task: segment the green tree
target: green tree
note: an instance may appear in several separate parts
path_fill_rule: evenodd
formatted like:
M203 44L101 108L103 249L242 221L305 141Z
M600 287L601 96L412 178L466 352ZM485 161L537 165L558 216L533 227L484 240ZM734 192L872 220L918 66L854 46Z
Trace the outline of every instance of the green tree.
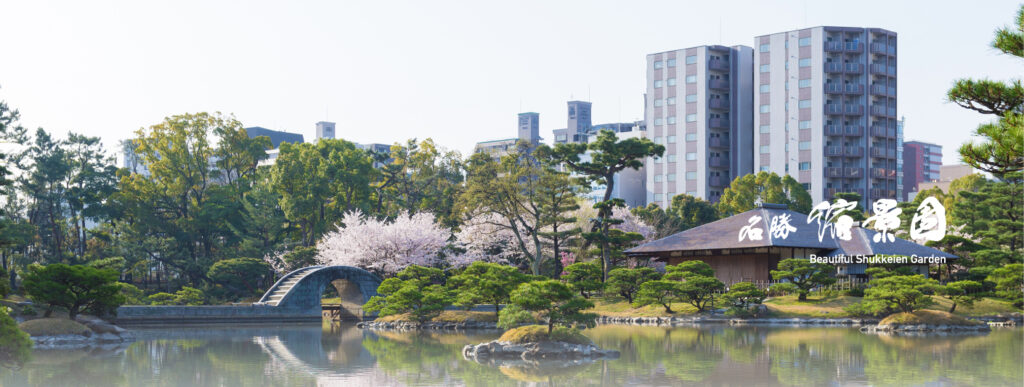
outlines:
M731 303L733 306L746 309L752 304L760 304L766 296L765 292L757 288L753 283L747 282L738 282L731 285L728 292L723 295L723 299Z
M538 213L541 217L539 233L551 247L556 262L560 263L557 258L561 256L564 246L580 234L582 230L574 225L578 220L570 214L579 208L579 194L581 187L567 173L559 171L551 160L548 146L538 148L539 157L542 162L542 166L545 170L538 179L537 197Z
M724 290L725 286L721 281L712 276L706 276L693 274L685 277L678 290L684 301L685 301L697 308L698 312L702 312L706 310L709 303L713 302L715 294Z
M995 283L996 295L1002 298L1012 301L1019 308L1024 302L1024 264L1019 263L1015 263L993 270L986 280Z
M232 258L218 261L212 265L207 274L208 278L215 283L228 289L230 294L244 297L253 295L258 293L267 280L271 272L270 266L262 260L253 258Z
M683 230L692 228L715 221L719 219L718 211L715 209L714 205L702 199L685 194L679 194L672 198L671 205L666 212L680 219L682 223Z
M116 284L117 273L111 270L104 270L82 265L51 264L44 266L32 266L23 281L23 287L26 293L35 301L54 307L62 307L68 310L69 317L73 319L81 312L92 313L100 315L112 312L124 302L124 296L120 294L120 287Z
M798 296L798 301L806 301L808 293L815 287L833 284L836 280L834 276L836 268L830 265L810 262L806 259L789 258L779 262L778 269L770 271L771 277L777 281L785 281L791 284L797 288Z
M638 307L648 305L660 305L664 307L666 313L675 313L671 308L671 303L683 300L683 296L681 290L681 283L677 281L661 279L663 280L653 280L645 282L641 285L635 299L632 303L633 307Z
M662 275L650 267L641 267L639 268L617 268L610 271L607 286L607 290L620 295L626 299L628 303L632 304L637 293L640 289L643 283L660 279Z
M809 213L812 207L812 200L806 189L792 177L788 175L781 177L774 173L762 171L755 174L748 174L737 178L725 189L721 198L716 205L718 212L721 216L730 216L754 209L758 200L765 203L775 203L787 205L789 209L800 213Z
M990 173L999 178L1010 172L1024 170L1024 114L1021 109L1024 104L1024 90L1019 79L1004 82L991 80L960 79L956 81L947 94L948 100L970 110L997 116L997 122L980 125L975 132L980 142L971 141L962 145L959 150L962 160L973 167ZM991 46L1007 54L1017 58L1024 58L1024 18L1024 6L1020 6L1013 26L999 29Z
M10 293L11 288L9 284L6 280L8 273L4 268L0 267L0 298L6 298Z
M937 281L925 277L921 275L894 275L875 279L869 281L869 286L865 291L864 303L868 305L868 310L897 310L909 313L933 304L933 301L929 295L940 289Z
M373 213L390 217L397 216L402 210L408 213L429 212L434 213L439 223L452 228L458 225L460 213L458 199L463 189L463 164L461 156L456 152L443 150L429 138L419 142L414 139L410 140L404 145L391 145L390 152L371 153L380 173L370 185L375 193L375 201Z
M857 203L855 209L843 211L843 215L848 215L855 221L863 221L867 218L864 214L864 209L861 203L862 197L859 193L853 192L840 192L835 194L835 199L842 199L848 202Z
M493 304L496 316L500 310L500 305L509 302L510 294L522 283L526 282L526 277L515 267L493 263L477 261L472 263L457 275L451 277L448 282L449 287L452 291L457 292L456 304L465 307L469 307L482 303Z
M602 130L594 141L587 144L573 143L557 144L552 153L552 160L563 164L570 170L584 176L586 184L593 183L601 184L606 187L603 198L594 205L598 210L598 217L590 231L591 234L598 233L604 237L595 238L600 244L602 251L602 268L605 281L610 270L611 240L608 236L614 207L624 207L624 201L611 199L615 186L615 175L627 168L637 170L643 166L643 160L648 157L659 157L665 152L665 147L645 138L630 138L619 141L615 133L609 130ZM583 160L580 156L589 150L591 151L589 160Z
M383 281L377 290L379 295L372 297L362 308L369 312L377 312L381 316L409 313L414 320L420 323L426 322L439 315L444 308L451 304L452 298L449 291L440 283L444 278L444 274L440 269L411 265L399 272L396 277L389 278Z
M555 325L571 326L579 324L588 327L594 327L596 315L592 313L586 313L582 311L594 307L593 303L575 295L573 291L566 285L556 280L543 280L530 282L521 284L511 295L511 302L514 307L505 308L501 311L500 315L515 315L525 317L523 311L532 312L538 314L541 320L546 321L548 328L548 334L550 335Z
M690 260L688 261L684 261L675 265L666 266L666 273L665 278L675 280L683 280L691 276L699 276L714 277L714 269L708 264L701 260Z
M959 197L951 210L954 224L962 224L964 233L975 236L984 245L992 249L1007 249L1015 252L1024 248L1024 185L1021 172L1006 173L1003 181L990 181L980 185L977 191L966 190L958 192Z
M686 228L684 221L675 215L664 210L656 203L648 203L647 207L635 207L630 210L632 214L636 216L645 223L655 228L655 233L651 239L660 239L685 230Z
M602 281L602 275L600 267L594 263L586 262L577 262L565 267L565 272L562 276L562 280L573 290L577 292L585 299L589 299L591 292L599 291L605 287Z
M27 362L30 358L33 344L28 334L20 330L16 322L8 314L6 307L0 307L0 365L17 367Z
M205 301L205 295L201 290L191 287L185 286L173 294L164 292L152 294L148 298L152 305L177 305L194 306L203 305Z
M286 266L285 271L291 271L310 266L317 264L315 260L318 250L314 247L297 246L292 250L284 254L282 258Z
M948 283L940 288L941 294L953 302L948 312L953 313L956 309L958 305L963 305L968 307L972 306L975 301L981 298L982 284L978 282L969 280L962 280Z

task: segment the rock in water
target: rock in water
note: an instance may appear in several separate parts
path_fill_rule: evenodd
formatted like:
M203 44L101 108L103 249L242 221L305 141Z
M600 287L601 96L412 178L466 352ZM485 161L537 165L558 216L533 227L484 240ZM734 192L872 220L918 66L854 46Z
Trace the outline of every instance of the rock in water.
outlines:
M566 360L581 360L614 359L619 358L619 352L614 350L603 350L596 346L589 344L576 344L561 342L536 342L520 344L515 344L495 340L490 342L474 345L468 345L464 347L463 354L466 359L483 363L495 360L513 360L520 359L526 361L533 361L553 359Z

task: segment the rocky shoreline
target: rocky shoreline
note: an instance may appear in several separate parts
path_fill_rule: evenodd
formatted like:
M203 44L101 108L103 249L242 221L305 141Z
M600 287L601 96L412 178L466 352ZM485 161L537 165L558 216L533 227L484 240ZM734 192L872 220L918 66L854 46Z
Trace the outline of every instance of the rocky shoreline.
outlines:
M431 322L421 323L406 321L388 321L384 322L378 321L367 321L356 323L357 328L366 329L388 330L403 331L428 330L499 330L495 322L477 321L455 322Z
M991 329L989 325L985 323L971 325L945 324L881 324L874 326L866 326L861 328L860 331L866 333L905 334L913 335L918 334L976 334L989 332Z
M501 364L505 361L520 361L535 362L541 360L569 360L583 363L600 359L617 359L620 355L619 351L611 350L603 350L592 344L577 344L562 342L535 342L520 344L515 344L495 340L490 342L474 345L466 345L462 351L464 358L482 363Z
M116 347L134 341L136 337L129 331L96 317L83 315L76 317L75 321L90 329L80 334L71 334L30 336L35 348L43 350L54 349L75 349L93 347Z

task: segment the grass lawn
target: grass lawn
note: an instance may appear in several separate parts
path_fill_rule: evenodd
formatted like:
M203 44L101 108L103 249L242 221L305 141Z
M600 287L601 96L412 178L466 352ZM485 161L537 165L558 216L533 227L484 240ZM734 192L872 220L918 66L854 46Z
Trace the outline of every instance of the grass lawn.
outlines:
M963 305L958 305L954 313L955 315L964 316L979 316L1014 313L1014 312L1021 313L1022 309L1014 307L1012 303L1001 299L989 298L985 298L976 301L972 307L968 307ZM930 310L948 311L953 302L945 297L933 297L935 304L926 308Z
M450 322L461 323L469 321L486 322L497 322L497 317L493 311L486 312L474 311L446 310L430 321L435 322ZM407 314L399 314L380 317L375 321L387 322L398 321L410 321L413 319Z
M663 306L659 305L650 305L637 308L632 307L625 299L617 298L601 299L603 298L593 298L589 299L595 304L595 307L586 311L603 316L616 317L667 317L684 315L696 313L696 308L687 303L676 303L670 304L671 309L676 313L672 314L666 313Z
M863 298L837 295L829 297L815 296L809 296L807 301L799 302L796 295L788 295L766 299L764 303L768 308L772 317L807 317L822 318L827 317L838 318L851 316L842 309L851 304L861 302ZM1021 309L1014 308L1012 303L999 299L985 298L976 302L973 307L958 306L954 314L958 316L976 316L1002 314L1021 312ZM942 297L933 296L935 304L926 308L926 310L948 311L952 301Z

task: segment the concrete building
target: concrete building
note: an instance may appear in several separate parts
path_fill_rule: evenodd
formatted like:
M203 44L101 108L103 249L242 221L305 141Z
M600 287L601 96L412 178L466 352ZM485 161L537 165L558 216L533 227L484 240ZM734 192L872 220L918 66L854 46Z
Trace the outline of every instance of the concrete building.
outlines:
M539 135L539 113L532 112L518 113L518 138L527 141L532 144L537 145L541 139Z
M332 139L336 138L336 133L335 129L336 123L332 122L321 121L316 123L316 140L324 138Z
M858 192L864 199L862 205L883 198L897 199L897 107L896 68L897 34L883 29L844 27L814 27L755 37L754 62L756 90L754 96L756 134L754 136L755 170L791 175L806 187L815 202L830 200L839 192Z
M909 190L904 184L904 137L904 132L905 118L902 117L897 123L896 139L897 137L897 156L896 160L897 166L896 170L897 178L896 176L897 184L897 199L905 201L907 200L907 193Z
M950 193L950 186L953 181L978 172L970 166L962 164L955 164L953 165L942 165L940 168L939 177L937 180L928 182L918 182L916 190L908 193L908 200L913 200L919 192L934 188L938 188L946 193Z
M646 165L636 170L628 168L615 174L613 178L613 183L612 198L623 199L629 208L641 207L646 206L647 201L646 178ZM592 202L598 202L602 200L606 189L606 185L594 183L589 188L583 195ZM632 138L643 138L644 132L637 130L633 131L622 132L617 136L621 140ZM581 161L585 162L591 160L591 151L588 151L581 156ZM593 132L587 141L596 141L597 132Z
M553 130L554 140L554 144L565 143L587 143L592 136L603 130L610 130L617 133L622 133L636 131L643 131L647 128L643 121L619 123L614 123L592 124L591 118L592 106L591 102L581 101L568 101L567 105L567 128Z
M496 159L508 154L510 150L514 149L516 145L519 141L527 141L533 146L539 145L541 139L539 136L539 113L527 112L518 114L517 119L517 137L503 139L478 142L474 147L473 153L478 153L485 152L491 154L492 158Z
M666 147L664 157L646 159L647 202L667 207L673 196L684 193L713 202L717 201L733 178L753 172L753 76L753 50L746 46L700 46L647 55L647 71L645 117L647 137Z
M282 143L300 144L304 142L304 137L300 134L274 130L256 126L245 128L247 134L251 139L260 136L266 136L270 138L273 148L267 151L267 158L259 162L260 166L273 165L279 154L279 148Z
M903 200L911 200L910 192L919 192L922 190L919 185L925 182L938 182L940 179L940 170L942 166L942 146L930 143L918 141L910 141L904 143L904 149L902 162L905 185L908 191L906 196Z

